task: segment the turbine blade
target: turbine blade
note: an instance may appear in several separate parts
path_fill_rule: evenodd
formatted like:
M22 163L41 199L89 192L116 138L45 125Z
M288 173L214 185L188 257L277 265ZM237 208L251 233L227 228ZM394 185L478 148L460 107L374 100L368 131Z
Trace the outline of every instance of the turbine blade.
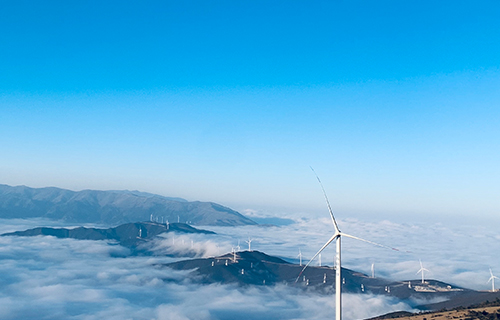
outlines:
M365 242L381 247L392 250L401 252L399 249L381 244L371 241L363 239L358 237L343 233L340 233L341 236L349 237L350 238ZM412 253L409 251L404 251L407 253Z
M299 274L295 282L296 283L297 283L300 277L305 270L320 253L333 241L339 237L339 234L334 234L323 246L310 260L304 267Z
M328 208L332 221L336 233L340 232L336 221L333 214L328 198L322 183L319 177L316 173L314 169L310 166L311 169L315 175L320 185L327 204Z

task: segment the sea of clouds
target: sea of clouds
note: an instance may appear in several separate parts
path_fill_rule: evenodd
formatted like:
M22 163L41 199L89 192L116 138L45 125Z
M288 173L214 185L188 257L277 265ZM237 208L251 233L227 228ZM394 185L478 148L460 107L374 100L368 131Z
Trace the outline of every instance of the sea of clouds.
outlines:
M296 223L284 226L204 227L217 232L217 235L190 235L168 234L149 244L158 256L130 256L129 249L104 241L93 241L39 237L0 237L0 319L252 319L324 319L334 316L334 297L302 292L295 288L280 285L242 288L232 285L197 285L188 275L189 271L175 271L160 265L179 259L163 257L163 253L202 257L208 257L229 252L239 244L241 250L248 249L247 239L252 238L252 248L296 262L299 247L307 260L331 237L333 228L330 219L298 219ZM377 247L347 238L343 241L343 267L370 274L371 263L375 264L376 275L396 280L418 279L419 259L430 272L429 277L469 288L488 290L489 267L500 272L500 256L494 250L499 247L500 241L496 226L490 225L483 226L430 224L406 224L387 221L369 222L352 219L339 221L340 228L347 233L404 250L400 252ZM411 310L410 304L385 296L345 294L343 311L345 319L361 319L397 310ZM65 226L65 224L42 220L1 220L0 228L1 233L41 226ZM333 264L334 246L322 254L323 264Z
M487 222L467 223L458 220L447 223L439 222L404 223L385 220L368 222L358 219L342 219L337 222L342 232L398 249L398 251L383 248L346 237L342 238L342 266L370 275L372 262L374 264L376 276L394 280L416 280L421 278L416 273L420 268L420 260L428 271L426 277L477 290L491 289L491 284L487 284L490 268L500 274L500 255L496 252L500 247L500 224L494 221ZM306 262L314 255L333 234L333 226L329 217L317 219L298 219L295 224L278 227L259 227L251 226L227 228L223 227L211 227L212 230L222 235L233 238L232 243L239 239L253 238L252 249L283 257L295 262L300 249ZM333 243L322 254L322 264L333 265L335 247ZM320 263L317 258L313 265Z

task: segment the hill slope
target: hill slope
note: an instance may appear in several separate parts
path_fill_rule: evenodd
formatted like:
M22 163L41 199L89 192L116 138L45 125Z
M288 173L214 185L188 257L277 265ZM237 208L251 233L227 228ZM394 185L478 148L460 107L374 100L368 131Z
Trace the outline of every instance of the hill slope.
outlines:
M237 283L243 285L270 285L280 283L301 287L307 290L315 290L330 294L334 292L335 270L327 266L311 266L307 268L296 282L298 276L303 268L303 266L286 262L278 257L274 257L258 251L242 251L232 254L230 253L222 256L204 259L195 259L175 262L165 265L171 268L183 270L193 270L193 276L205 283ZM347 269L342 267L343 288L345 292L383 295L405 300L412 298L421 301L426 301L439 297L445 299L452 299L474 291L458 287L435 280L429 280L422 284L415 280L411 281L392 281L380 278L372 278L362 273Z

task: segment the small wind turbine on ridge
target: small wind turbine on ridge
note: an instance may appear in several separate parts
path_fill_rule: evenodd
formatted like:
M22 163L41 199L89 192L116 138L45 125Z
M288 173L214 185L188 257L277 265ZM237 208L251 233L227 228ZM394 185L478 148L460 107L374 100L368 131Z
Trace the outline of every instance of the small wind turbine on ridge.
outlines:
M487 283L492 282L492 292L495 292L495 284L494 280L499 278L493 275L491 268L489 269L491 277L489 279Z
M302 254L300 248L299 249L299 253L297 257L299 258L299 266L302 266ZM300 278L300 275L299 276Z
M424 284L425 283L424 278L424 271L430 272L429 271L429 270L423 267L421 260L419 260L420 264L421 269L420 267L419 272L418 270L416 274L417 274L421 272L422 274L422 284Z
M234 247L232 247L233 261L233 263L236 263L237 259L236 251Z
M254 240L249 237L250 238L246 241L244 242L248 243L248 251L251 251L251 242Z
M315 175L321 187L330 215L334 229L334 233L331 237L311 259L305 266L300 273L295 282L297 283L300 277L305 270L311 263L331 242L336 241L336 251L335 268L336 272L335 277L335 294L336 302L335 306L336 316L336 320L342 320L342 298L341 289L342 285L341 281L341 238L342 236L354 239L372 244L380 247L387 248L392 250L399 251L398 249L390 247L367 240L354 236L341 232L335 219L327 196L324 188L322 183L320 179L312 167L311 169Z

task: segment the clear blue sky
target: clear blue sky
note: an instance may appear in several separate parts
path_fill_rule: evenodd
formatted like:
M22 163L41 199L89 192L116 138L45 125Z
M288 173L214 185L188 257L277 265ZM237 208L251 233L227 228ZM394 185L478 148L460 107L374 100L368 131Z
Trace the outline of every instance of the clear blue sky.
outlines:
M500 2L494 1L150 1L3 1L0 5L0 182L12 185L53 186L74 189L136 189L194 200L214 201L240 209L255 208L309 212L325 210L321 192L308 166L313 166L320 175L335 207L340 214L419 213L425 214L496 215L500 212L500 68Z

